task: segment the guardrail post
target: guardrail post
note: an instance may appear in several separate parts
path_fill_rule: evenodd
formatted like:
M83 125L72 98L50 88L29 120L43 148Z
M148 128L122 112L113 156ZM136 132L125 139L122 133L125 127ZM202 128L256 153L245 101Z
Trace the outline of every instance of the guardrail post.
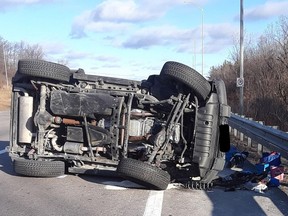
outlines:
M244 136L243 133L239 133L239 137L240 141L243 141L244 140Z
M244 134L240 132L239 133L239 137L240 141L243 141L244 139ZM243 118L246 116L242 115L240 116Z
M247 137L247 144L250 149L252 146L252 139L249 137ZM252 121L253 119L254 118L249 118L247 119Z
M236 137L237 139L237 131L238 133L237 129L234 128L233 133L235 138Z
M233 134L235 138L239 138L237 136L238 132L236 128L233 128ZM238 115L236 112L235 115Z
M271 128L271 126L265 126L263 122L257 122L249 119L249 120L231 113L231 116L229 120L229 125L232 129L234 134L231 136L235 135L238 139L237 135L240 133L244 133L244 139L248 138L248 145L252 147L256 147L256 150L259 155L265 151L276 151L282 154L284 158L288 158L288 132L284 132L280 130L275 127Z
M252 146L252 141L250 137L247 137L247 145L250 149Z
M257 151L258 155L262 155L263 151L263 145L262 145L258 143L257 146ZM262 121L257 121L259 124L264 125L264 122Z

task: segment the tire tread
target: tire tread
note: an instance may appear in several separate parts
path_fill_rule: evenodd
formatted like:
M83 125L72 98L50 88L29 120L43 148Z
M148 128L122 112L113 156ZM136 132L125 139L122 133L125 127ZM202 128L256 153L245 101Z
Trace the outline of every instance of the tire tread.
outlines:
M170 176L167 172L144 162L128 158L123 158L119 163L117 168L117 172L123 177L133 181L147 187L152 189L156 189L165 190L170 182Z
M192 89L197 97L202 100L205 100L209 94L211 90L211 86L209 82L200 74L195 70L186 65L177 62L169 61L164 64L160 74L162 76L166 76L181 82L183 83Z
M23 159L15 159L13 163L14 171L18 174L26 176L41 177L54 177L63 175L65 172L65 163L62 161L39 161Z
M69 68L64 65L59 64L42 60L34 59L23 59L18 61L18 72L25 75L43 78L47 78L55 80L68 82L70 79L71 73Z

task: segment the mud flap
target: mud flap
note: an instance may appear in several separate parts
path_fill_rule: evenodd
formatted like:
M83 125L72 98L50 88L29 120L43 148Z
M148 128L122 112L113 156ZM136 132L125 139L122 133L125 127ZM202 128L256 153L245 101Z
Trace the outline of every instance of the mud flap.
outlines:
M221 103L221 101L225 103L226 94L220 93L220 96L214 92L211 95L205 107L199 108L197 115L197 122L195 130L195 140L193 152L193 162L199 164L200 175L202 183L210 183L217 175L219 171L223 170L225 163L225 159L224 161L225 154L220 151L223 146L229 148L230 148L229 125L223 125L230 113L230 107L226 105ZM225 144L221 147L221 143Z
M225 125L227 124L223 125L220 125L219 128L220 132L219 141L220 151L223 152L228 152L230 149L230 140L229 125Z
M210 171L208 172L207 173L201 180L202 183L209 183L213 180L214 180L217 175L220 172L218 171L222 171L225 165L225 161L224 156L220 156L221 157L216 158ZM220 154L222 155L222 153Z
M196 127L195 140L193 152L193 162L199 164L200 176L202 178L206 176L208 172L212 169L215 162L215 158L217 158L220 153L219 150L219 106L218 97L216 93L212 93L212 94L207 103L205 107L199 108L197 116L197 122Z

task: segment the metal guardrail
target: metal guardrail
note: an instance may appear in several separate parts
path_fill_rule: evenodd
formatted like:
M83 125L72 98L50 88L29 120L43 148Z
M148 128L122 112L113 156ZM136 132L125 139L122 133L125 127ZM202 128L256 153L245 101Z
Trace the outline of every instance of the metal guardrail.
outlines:
M229 125L230 127L235 129L242 133L246 136L250 138L254 141L270 149L270 150L279 152L284 158L288 159L288 134L282 131L273 128L268 126L263 125L257 122L241 117L231 113L231 117L229 119Z

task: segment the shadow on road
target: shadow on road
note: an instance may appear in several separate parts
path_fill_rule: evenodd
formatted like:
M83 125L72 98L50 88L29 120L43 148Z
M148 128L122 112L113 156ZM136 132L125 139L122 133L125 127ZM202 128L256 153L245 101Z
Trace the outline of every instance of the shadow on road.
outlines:
M7 152L0 154L0 170L5 173L11 175L16 175L16 174L13 170L12 162L10 157L9 156ZM5 150L6 146L10 145L9 144L9 141L0 141L0 151L1 151Z
M269 187L268 190L263 193L256 192L251 190L242 190L238 189L226 192L224 187L214 187L213 189L214 193L207 192L207 195L213 204L213 215L265 215L269 212L272 213L268 215L287 215L288 209L287 202L288 204L288 196L282 191L278 188L274 187ZM247 161L245 161L243 171L255 172L255 166Z
M86 181L94 183L101 184L107 186L107 189L115 190L128 189L137 189L150 190L142 186L135 183L124 179L120 177L114 176L116 177L110 177L91 175L79 175L80 178Z
M213 187L211 191L206 192L207 200L208 198L213 206L213 209L210 215L266 215L270 212L268 215L286 215L288 211L288 196L283 192L277 188L271 188L263 194L252 191L246 190L238 190L227 192L225 192L225 188L221 187ZM123 179L118 177L107 177L99 176L83 175L79 175L80 178L86 181L99 184L105 185L106 189L114 190L135 189L148 190L141 186L129 181ZM179 200L183 199L182 195L187 196L187 192L191 192L192 196L196 191L191 190L179 189L176 190L181 190L181 194L179 194ZM169 192L167 192L167 196L169 196Z
M0 139L0 150L3 150L7 147L5 146L9 146L9 141L1 141Z
M216 188L218 189L213 189L213 192L207 192L207 196L213 204L213 211L212 215L265 215L270 211L274 216L273 212L275 212L279 215L286 215L288 211L287 205L288 201L286 194L281 191L277 188L269 189L269 191L264 194L257 193L252 191L237 190L232 192L224 192L224 190L220 188Z

